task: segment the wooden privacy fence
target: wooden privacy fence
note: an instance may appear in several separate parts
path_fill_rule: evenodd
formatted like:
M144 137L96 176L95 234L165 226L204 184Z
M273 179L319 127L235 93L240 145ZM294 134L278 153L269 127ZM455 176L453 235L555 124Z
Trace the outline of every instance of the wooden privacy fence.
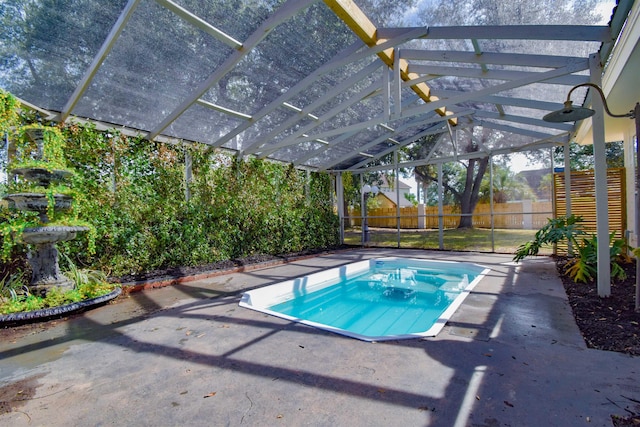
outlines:
M555 205L550 201L537 202L525 201L493 204L493 227L499 229L515 229L538 230L547 224L549 218L558 217L566 215L565 174L561 172L553 175L553 194ZM583 228L589 233L596 233L596 216L594 171L571 171L571 213L584 217ZM625 173L624 168L614 168L607 171L609 230L616 233L616 238L623 238L627 227ZM438 207L420 206L400 208L399 220L401 229L439 229ZM370 227L385 228L396 228L398 221L396 207L368 209L368 222ZM473 214L473 226L477 228L491 228L491 204L478 204ZM443 228L456 228L460 220L459 209L453 206L443 206ZM349 214L352 226L360 226L362 218L359 209L350 209Z
M552 202L541 202L523 201L521 202L499 203L493 204L493 227L501 229L538 229L545 225L552 214ZM437 207L419 205L415 207L408 207L400 208L400 229L439 229L438 212ZM370 227L385 228L396 228L398 221L396 208L376 208L368 210L368 223ZM491 206L487 204L478 204L473 215L473 226L479 228L491 228ZM453 206L443 206L443 228L457 228L461 216L458 208ZM361 226L360 209L350 209L350 215L353 226Z

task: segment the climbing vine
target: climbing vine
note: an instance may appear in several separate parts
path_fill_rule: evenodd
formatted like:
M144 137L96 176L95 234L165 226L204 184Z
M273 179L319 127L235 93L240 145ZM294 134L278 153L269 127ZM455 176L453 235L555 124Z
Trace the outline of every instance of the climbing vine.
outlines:
M73 126L63 129L75 143L69 143L65 154L78 175L73 184L77 192L76 205L81 218L91 222L96 228L96 256L90 257L83 252L81 240L65 242L65 246L84 264L103 269L114 275L129 274L176 266L193 266L258 254L277 254L332 246L338 244L338 221L329 203L329 176L322 174L310 174L311 198L305 194L306 174L289 166L255 159L243 160L204 146L188 144L168 145L113 133L108 136L90 127ZM192 160L193 178L189 185L189 200L185 195L185 158L188 153Z
M14 125L19 121L19 113L20 103L13 95L1 89L0 90L0 133L4 134L5 132L9 132Z

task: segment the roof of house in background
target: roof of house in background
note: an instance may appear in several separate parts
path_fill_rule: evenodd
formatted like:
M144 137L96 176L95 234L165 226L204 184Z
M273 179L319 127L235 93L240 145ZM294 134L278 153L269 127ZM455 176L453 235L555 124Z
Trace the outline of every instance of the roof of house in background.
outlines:
M377 197L383 197L387 199L395 206L396 206L396 198L395 193L389 193L381 192L380 194L379 192ZM399 199L399 206L402 207L412 207L414 203L410 201L405 198L403 193L401 193Z
M517 174L521 176L526 180L528 185L534 192L539 199L549 199L551 196L551 194L547 194L542 190L540 189L540 185L544 176L553 172L548 168L541 168L543 169L530 170L522 171Z
M379 187L380 187L381 191L395 191L396 183L400 190L410 190L412 187L401 180L393 179L393 185L390 184L386 174L382 174L379 179L380 183Z

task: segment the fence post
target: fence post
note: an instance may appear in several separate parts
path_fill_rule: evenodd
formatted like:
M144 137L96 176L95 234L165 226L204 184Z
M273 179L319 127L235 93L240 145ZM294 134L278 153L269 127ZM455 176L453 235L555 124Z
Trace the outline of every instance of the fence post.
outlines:
M418 229L425 229L425 217L426 215L425 204L418 204L418 208L417 212L418 216Z
M530 230L534 229L533 223L532 204L532 200L522 200L522 210L523 214L522 219L523 217L522 229L526 230Z

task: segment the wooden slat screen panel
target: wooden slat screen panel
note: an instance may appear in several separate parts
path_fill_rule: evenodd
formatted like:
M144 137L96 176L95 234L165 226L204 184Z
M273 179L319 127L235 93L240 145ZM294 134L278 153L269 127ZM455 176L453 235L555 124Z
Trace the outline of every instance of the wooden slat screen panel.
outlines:
M596 215L594 170L587 171L571 171L571 213L584 218L583 227L589 233L596 233ZM615 232L618 239L624 237L626 228L626 207L625 172L624 168L608 169L607 178L609 228L611 232ZM554 174L554 196L556 201L555 210L555 217L566 216L566 197L564 172Z

